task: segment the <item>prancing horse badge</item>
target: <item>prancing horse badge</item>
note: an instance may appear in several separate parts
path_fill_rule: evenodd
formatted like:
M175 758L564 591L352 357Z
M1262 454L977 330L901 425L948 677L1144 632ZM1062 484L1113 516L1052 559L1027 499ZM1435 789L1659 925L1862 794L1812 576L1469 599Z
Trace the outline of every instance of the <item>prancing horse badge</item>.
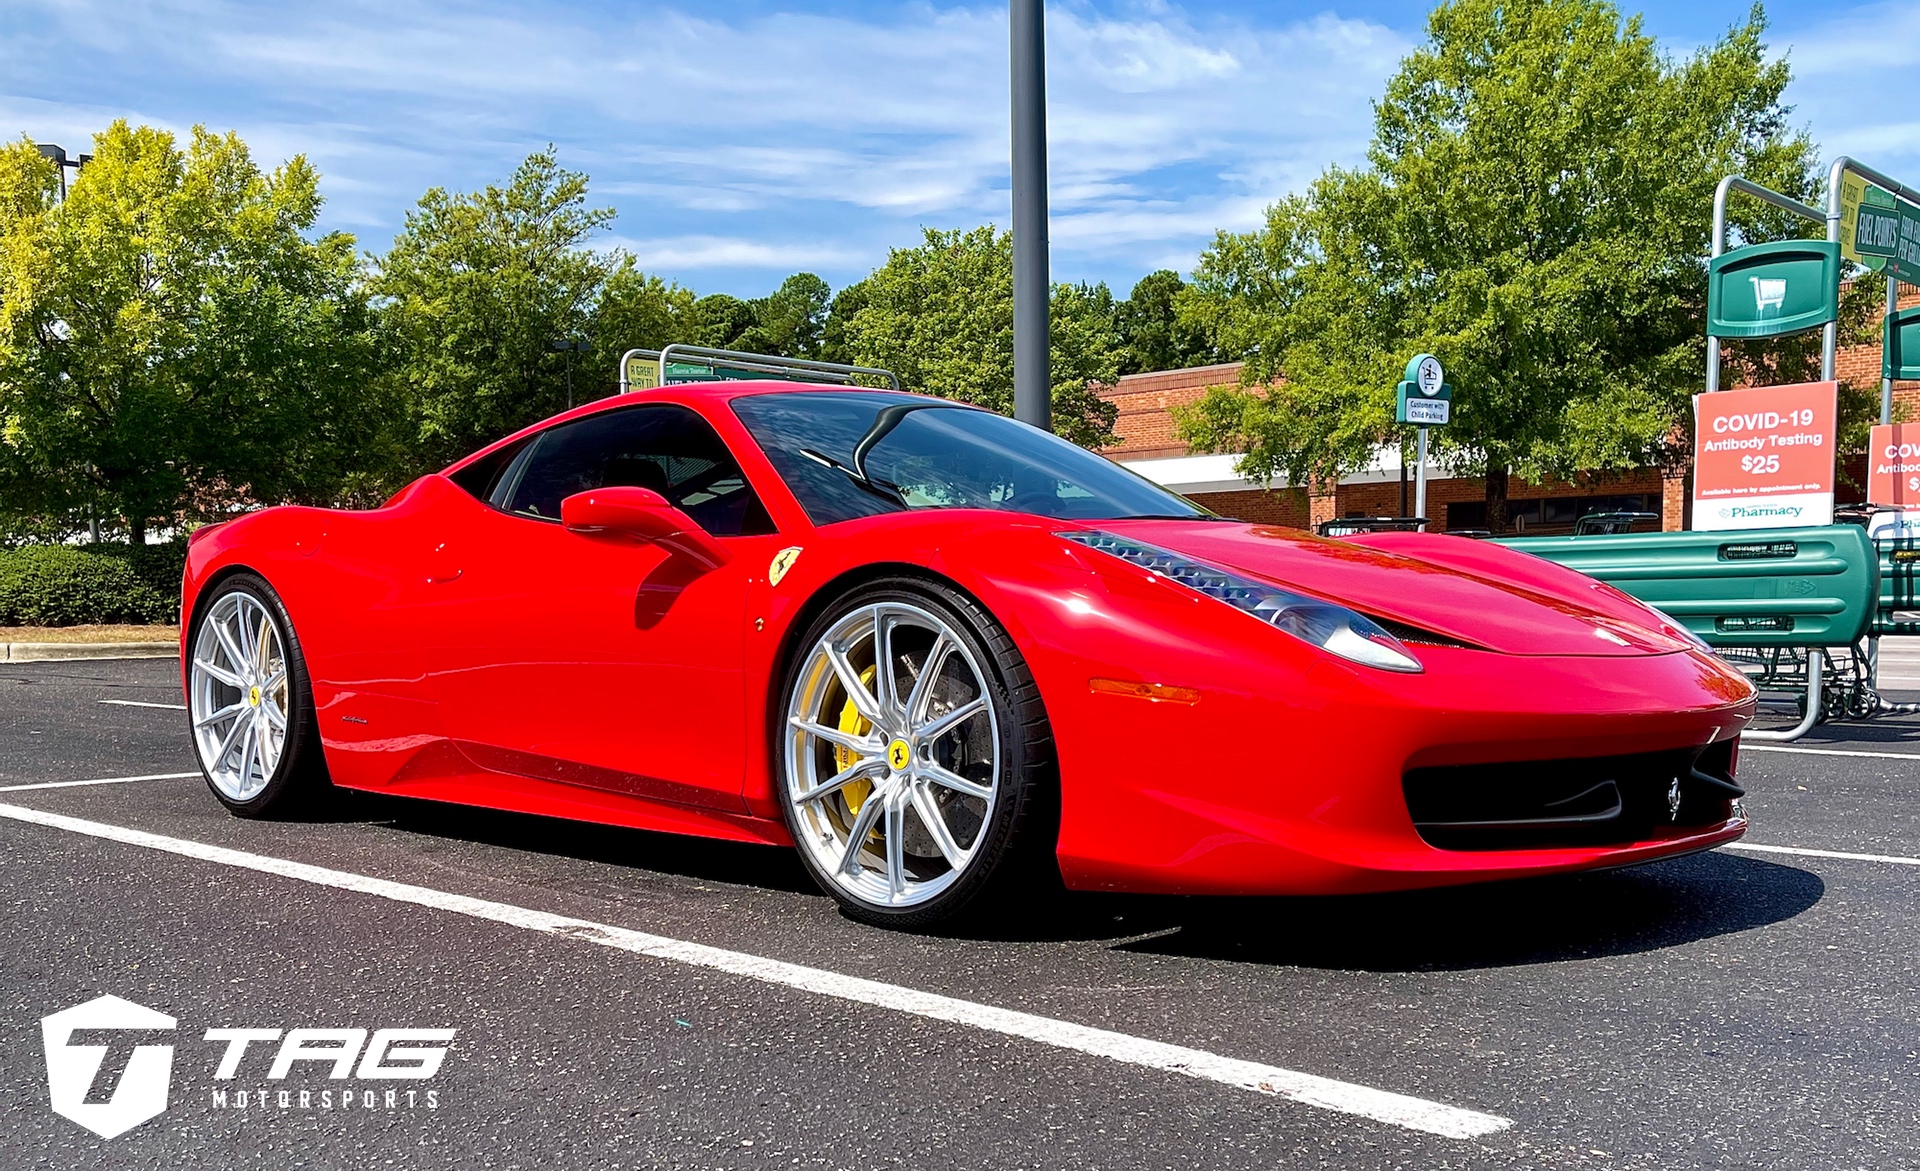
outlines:
M775 554L769 568L769 583L777 587L803 550L799 547L789 547L781 550Z

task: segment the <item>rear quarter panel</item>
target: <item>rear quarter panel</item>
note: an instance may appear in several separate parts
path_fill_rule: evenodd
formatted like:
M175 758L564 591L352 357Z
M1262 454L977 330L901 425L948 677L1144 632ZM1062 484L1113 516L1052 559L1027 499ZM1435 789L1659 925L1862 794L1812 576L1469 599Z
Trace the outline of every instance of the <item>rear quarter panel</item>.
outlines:
M381 509L353 512L296 507L271 508L224 524L190 547L183 591L183 685L191 643L191 624L209 587L233 572L247 570L265 579L282 600L305 658L327 762L336 782L357 788L382 783L442 738L435 706L425 694L425 665L401 607L410 581L425 578L435 544L435 500L461 490L440 476L428 476L408 487Z

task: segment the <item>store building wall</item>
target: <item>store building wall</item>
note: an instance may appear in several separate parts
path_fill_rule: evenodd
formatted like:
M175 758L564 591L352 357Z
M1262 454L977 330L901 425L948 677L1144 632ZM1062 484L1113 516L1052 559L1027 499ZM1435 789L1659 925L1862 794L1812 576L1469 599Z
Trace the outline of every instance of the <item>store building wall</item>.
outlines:
M1402 516L1398 470L1350 475L1337 485L1262 487L1229 471L1230 457L1196 461L1176 432L1173 409L1200 401L1210 387L1239 385L1243 363L1224 364L1124 376L1099 394L1119 408L1115 426L1119 441L1101 453L1158 480L1220 514L1257 523L1303 527L1343 516ZM1690 524L1691 480L1688 468L1579 476L1572 482L1510 480L1508 496L1512 530L1547 534L1571 531L1573 518L1584 510L1656 512L1660 529L1681 530ZM1484 481L1478 477L1448 477L1442 468L1428 483L1428 513L1435 528L1470 529L1485 528ZM1836 360L1836 377L1878 394L1882 357L1877 337L1872 344L1842 349ZM1865 453L1842 454L1837 499L1842 504L1864 499ZM1896 416L1920 422L1920 382L1895 383ZM1920 291L1907 290L1900 306L1920 305ZM1196 462L1209 465L1206 471L1194 471Z

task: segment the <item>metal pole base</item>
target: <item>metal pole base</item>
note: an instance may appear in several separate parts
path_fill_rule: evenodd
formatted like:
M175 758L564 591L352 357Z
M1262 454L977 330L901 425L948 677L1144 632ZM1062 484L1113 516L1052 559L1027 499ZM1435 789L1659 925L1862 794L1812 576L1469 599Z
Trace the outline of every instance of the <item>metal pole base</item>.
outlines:
M1779 730L1749 729L1741 733L1740 740L1755 742L1789 742L1801 738L1817 723L1821 715L1824 650L1811 648L1808 653L1808 684L1805 714L1799 723L1791 729Z

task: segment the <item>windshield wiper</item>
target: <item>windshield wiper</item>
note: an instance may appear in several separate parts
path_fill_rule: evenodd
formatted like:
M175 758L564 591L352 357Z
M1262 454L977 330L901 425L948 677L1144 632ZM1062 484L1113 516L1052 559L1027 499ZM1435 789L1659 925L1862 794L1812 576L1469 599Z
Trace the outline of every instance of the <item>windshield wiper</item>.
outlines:
M866 460L871 451L904 420L907 415L915 411L948 405L941 403L917 402L893 404L879 411L873 423L855 446L852 453L852 471L862 479L867 479Z
M879 411L871 425L853 447L851 466L813 449L800 448L800 454L844 473L858 485L903 507L910 507L898 486L867 473L866 460L871 451L911 413L929 408L951 408L952 404L940 402L905 402L888 406Z
M843 473L858 486L902 508L909 507L899 487L887 481L876 478L823 453L810 448L799 448L799 454L825 466Z
M1113 518L1119 520L1151 520L1156 519L1198 521L1229 521L1233 518L1224 517L1209 511L1181 514L1167 513L1135 513Z

